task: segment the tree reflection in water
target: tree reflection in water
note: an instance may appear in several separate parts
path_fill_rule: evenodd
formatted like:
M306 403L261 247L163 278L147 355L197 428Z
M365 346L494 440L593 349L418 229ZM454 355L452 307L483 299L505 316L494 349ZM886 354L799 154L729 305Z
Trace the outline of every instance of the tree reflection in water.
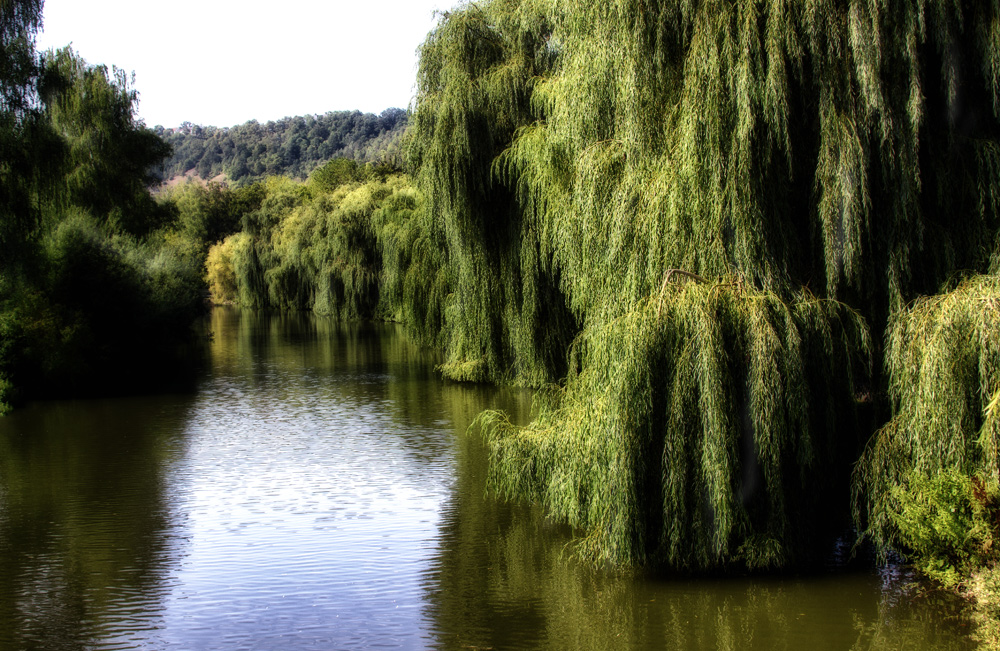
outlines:
M571 649L649 649L737 651L752 649L868 650L923 649L955 650L975 648L968 636L969 622L959 602L945 593L913 598L912 577L900 569L835 571L830 574L798 577L652 578L593 568L575 559L570 528L547 522L540 507L498 501L486 491L487 451L474 433L457 441L456 488L442 518L441 548L426 581L428 609L439 649L501 649L522 648ZM474 415L465 415L456 425L461 431Z

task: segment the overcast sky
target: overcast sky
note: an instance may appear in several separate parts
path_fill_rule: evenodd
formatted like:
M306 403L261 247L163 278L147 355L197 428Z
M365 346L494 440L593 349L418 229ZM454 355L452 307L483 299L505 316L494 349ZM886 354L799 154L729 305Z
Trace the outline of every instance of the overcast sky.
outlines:
M44 0L44 28L36 40L39 50L70 45L89 63L113 65L135 74L135 87L140 92L139 113L148 126L176 127L186 120L201 125L231 126L255 119L262 122L289 116L355 109L377 113L389 107L406 108L412 99L416 68L416 50L435 23L433 11L450 9L458 0L386 0L371 2L352 0L177 0L166 2L143 0Z

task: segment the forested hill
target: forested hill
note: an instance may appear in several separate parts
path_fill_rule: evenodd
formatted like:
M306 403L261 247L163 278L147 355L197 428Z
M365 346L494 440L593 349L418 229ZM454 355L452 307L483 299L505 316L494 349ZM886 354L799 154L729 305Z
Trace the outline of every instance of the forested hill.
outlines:
M173 155L163 163L158 175L164 180L188 174L208 180L224 174L229 184L240 186L274 175L304 178L318 165L334 157L343 157L365 162L399 158L400 140L407 121L406 110L390 107L379 115L357 111L329 112L322 116L307 115L260 123L254 120L234 127L199 126L186 122L176 129L157 127L153 130L173 147Z

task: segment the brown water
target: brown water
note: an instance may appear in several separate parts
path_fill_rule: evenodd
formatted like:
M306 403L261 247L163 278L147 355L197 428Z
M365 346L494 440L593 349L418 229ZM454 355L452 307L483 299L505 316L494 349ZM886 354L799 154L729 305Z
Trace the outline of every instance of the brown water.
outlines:
M394 325L341 325L307 315L262 315L219 309L212 314L211 366L194 394L34 404L0 420L0 650L17 649L809 649L968 649L967 625L954 601L932 593L913 599L908 577L894 569L845 572L810 577L674 580L625 577L583 566L573 560L570 532L547 522L536 507L498 502L485 492L486 451L467 426L482 408L500 406L524 421L531 399L522 392L442 383L433 372L436 356L411 345Z

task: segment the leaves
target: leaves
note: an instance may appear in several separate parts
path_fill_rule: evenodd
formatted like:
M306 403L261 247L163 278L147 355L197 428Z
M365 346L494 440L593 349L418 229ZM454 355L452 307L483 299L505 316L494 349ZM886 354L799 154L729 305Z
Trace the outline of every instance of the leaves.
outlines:
M893 315L887 339L886 362L894 417L872 437L855 470L855 519L884 554L897 543L897 520L905 504L891 498L896 486L905 484L914 472L929 478L945 472L958 472L968 476L978 473L995 478L1000 472L1000 418L993 406L1000 384L1000 275L969 277L948 293L922 298Z
M780 565L805 554L808 513L823 501L810 493L821 484L840 514L848 507L847 469L867 437L852 424L856 391L878 401L878 377L868 377L890 314L921 294L933 293L958 269L984 270L1000 221L995 156L998 135L995 30L1000 4L939 0L761 1L619 0L603 3L497 0L462 6L449 13L423 44L409 156L454 277L454 294L444 319L448 331L446 377L541 384L563 378L572 341L574 366L559 400L526 429L510 428L498 415L486 418L495 457L495 486L506 494L538 497L559 517L589 530L585 546L593 557L625 564L658 563L691 568L723 564ZM711 280L713 289L675 288L665 281L675 268ZM939 435L946 444L924 448L920 458L969 438L964 420ZM949 391L965 395L971 378L960 373ZM760 474L754 497L740 486Z

